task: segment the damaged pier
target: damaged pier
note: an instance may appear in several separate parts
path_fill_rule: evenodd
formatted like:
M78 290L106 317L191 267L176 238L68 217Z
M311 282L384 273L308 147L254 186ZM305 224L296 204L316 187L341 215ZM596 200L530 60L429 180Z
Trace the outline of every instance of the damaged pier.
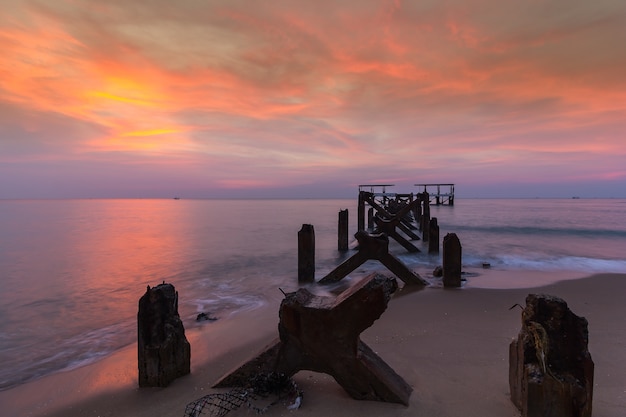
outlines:
M440 205L447 205L454 206L454 184L413 184L416 186L422 188L422 192L427 192L429 196L431 204Z

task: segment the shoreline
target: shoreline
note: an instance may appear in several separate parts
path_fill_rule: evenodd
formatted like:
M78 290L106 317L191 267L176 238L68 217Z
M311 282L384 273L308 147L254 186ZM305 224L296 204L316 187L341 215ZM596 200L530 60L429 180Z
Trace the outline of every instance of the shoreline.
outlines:
M464 273L467 280L464 288L501 290L520 290L544 287L566 281L578 280L592 277L598 275L604 275L604 273L589 273L574 271L556 271L524 270L512 269L510 270L475 267L463 267ZM506 279L502 279L502 275L506 275Z
M419 291L400 291L392 298L386 312L360 337L414 388L409 407L392 404L353 400L327 375L302 371L293 378L305 393L302 409L290 410L279 404L269 409L267 415L292 415L311 416L329 413L336 415L413 415L417 412L431 416L477 415L520 416L510 400L508 382L508 345L521 329L519 311L508 309L515 303L523 304L528 293L547 293L563 298L573 312L589 320L589 348L595 365L593 415L616 417L626 414L626 352L623 344L626 337L626 324L622 324L626 306L621 299L626 289L626 274L596 274L582 278L570 273L558 274L558 282L535 287L495 289L488 286L504 275L510 280L510 271L478 270L459 291L432 287ZM0 392L0 404L5 414L15 416L166 416L183 415L186 404L212 392L211 386L217 379L257 353L277 335L279 300L272 300L266 307L221 321L186 332L192 347L191 374L176 380L167 388L137 388L136 343L92 364L76 369L55 374ZM535 283L543 283L547 273L554 280L554 273L513 272Z

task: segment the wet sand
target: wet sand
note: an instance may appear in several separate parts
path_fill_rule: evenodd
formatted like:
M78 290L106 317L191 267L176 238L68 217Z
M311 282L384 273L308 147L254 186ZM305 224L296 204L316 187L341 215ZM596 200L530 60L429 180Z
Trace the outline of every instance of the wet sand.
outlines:
M515 303L523 304L528 293L545 293L563 298L575 314L586 317L589 322L589 349L595 363L593 415L608 417L626 416L626 304L623 297L626 292L626 274L603 274L579 279L575 274L563 274L559 279L570 279L543 286L550 278L538 273L531 282L539 287L493 289L494 283L512 279L509 272L490 271L478 276L469 275L467 285L461 289L448 290L432 286L419 292L401 291L395 295L383 316L361 335L363 340L414 388L408 406L351 399L335 381L327 375L303 371L293 377L304 393L302 408L290 411L282 403L271 407L266 416L317 416L321 415L402 416L520 416L519 412L510 401L508 381L508 344L520 331L521 317L519 309L508 310ZM1 414L9 416L164 416L183 416L186 404L205 395L218 392L210 387L218 378L253 356L277 335L278 303L267 308L226 320L212 323L186 334L192 345L192 373L179 379L166 388L137 388L136 344L94 364L71 371L56 374L0 393ZM243 409L233 415L252 415L252 411ZM517 273L522 280L526 273Z

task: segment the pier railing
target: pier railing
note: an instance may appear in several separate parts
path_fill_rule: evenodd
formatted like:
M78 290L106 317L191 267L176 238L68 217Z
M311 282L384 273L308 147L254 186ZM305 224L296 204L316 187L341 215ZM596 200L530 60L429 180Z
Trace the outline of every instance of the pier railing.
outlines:
M421 192L427 192L430 198L430 202L435 205L447 205L454 206L454 184L413 184L422 189Z

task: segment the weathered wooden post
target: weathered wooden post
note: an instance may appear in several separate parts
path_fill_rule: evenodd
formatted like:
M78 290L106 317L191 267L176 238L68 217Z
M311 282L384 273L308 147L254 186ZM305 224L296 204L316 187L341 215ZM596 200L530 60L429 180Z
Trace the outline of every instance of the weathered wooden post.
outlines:
M409 204L411 204L413 208L412 207L411 214L413 215L413 219L416 224L417 222L418 228L419 226L419 220L418 211L422 212L421 211L419 207L419 204L413 204L415 196L413 193L409 193Z
M454 184L450 184L450 194L448 202L449 206L453 206L454 204Z
M509 382L512 402L520 409L522 417L592 417L592 406L594 363L588 350L588 321L583 317L579 317L569 310L566 302L560 298L548 295L529 294L526 299L526 306L522 312L522 327L517 339L513 340L509 347Z
M430 199L429 194L426 190L422 195L423 206L422 223L422 240L426 243L429 239L429 234L430 212Z
M329 374L355 399L400 403L408 406L412 387L360 339L360 334L377 320L385 310L393 292L397 289L397 280L373 273L353 285L336 297L316 296L303 287L295 292L286 294L279 311L278 337L259 354L216 382L215 388L245 386L253 377L274 372L291 376L302 370L307 370Z
M443 269L443 281L444 287L461 287L462 257L462 248L459 239L455 233L448 233L443 239L443 253L442 257Z
M423 194L419 193L416 196L416 200L420 201L419 202L415 207L415 221L418 226L419 231L423 231L422 215L423 211L422 210L422 195Z
M319 280L317 284L330 284L338 281L342 279L368 260L378 260L399 278L407 284L425 286L429 284L417 274L411 270L398 259L389 252L389 237L384 233L372 235L364 231L360 231L355 234L358 244L358 252L349 258L324 277Z
M357 231L361 231L365 230L365 202L364 193L363 191L359 191L358 199L357 214Z
M170 382L179 377L190 373L190 345L185 336L184 328L178 313L178 294L173 285L164 282L154 287L148 287L146 292L139 300L139 309L137 317L138 325L138 355L139 387L166 387Z
M303 224L301 229L298 233L298 283L309 283L314 282L315 268L315 234L313 225L307 224Z
M436 217L432 217L430 221L429 226L429 246L428 253L439 253L439 230L438 221Z
M338 220L338 251L348 251L348 233L349 229L348 224L349 218L348 213L348 209L339 211Z
M367 216L367 224L368 230L373 230L375 226L374 221L374 209L375 208L371 207L368 209Z

